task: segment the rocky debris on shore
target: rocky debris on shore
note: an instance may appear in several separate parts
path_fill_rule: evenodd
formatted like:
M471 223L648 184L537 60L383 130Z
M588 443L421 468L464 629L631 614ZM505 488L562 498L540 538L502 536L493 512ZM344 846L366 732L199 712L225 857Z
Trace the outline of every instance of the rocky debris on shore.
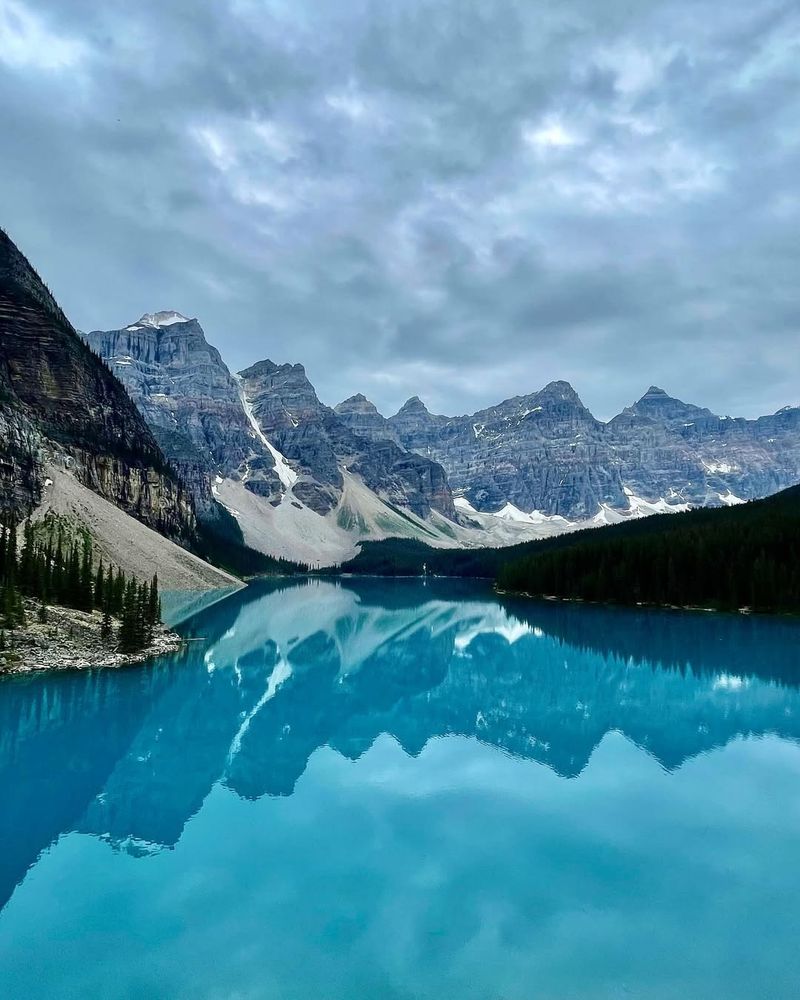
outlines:
M47 606L42 620L40 603L33 600L24 600L27 625L4 632L3 647L0 651L0 674L16 674L45 670L86 669L100 667L117 667L138 663L153 657L175 652L183 646L183 639L162 625L157 626L152 643L143 650L133 653L122 653L117 650L117 627L114 628L112 637L107 639L101 635L103 612L95 611L90 613L58 606Z

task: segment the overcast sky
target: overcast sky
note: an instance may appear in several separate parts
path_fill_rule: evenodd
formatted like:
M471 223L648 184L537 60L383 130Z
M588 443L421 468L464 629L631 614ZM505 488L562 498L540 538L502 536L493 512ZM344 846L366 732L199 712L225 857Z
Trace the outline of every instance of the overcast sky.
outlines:
M0 0L0 222L32 260L79 329L114 328L134 321L145 311L172 308L197 318L233 370L263 358L304 363L325 403L363 390L386 414L417 393L437 412L462 413L567 378L598 417L608 418L654 384L722 413L755 415L800 402L800 7L795 0L559 0L102 0Z

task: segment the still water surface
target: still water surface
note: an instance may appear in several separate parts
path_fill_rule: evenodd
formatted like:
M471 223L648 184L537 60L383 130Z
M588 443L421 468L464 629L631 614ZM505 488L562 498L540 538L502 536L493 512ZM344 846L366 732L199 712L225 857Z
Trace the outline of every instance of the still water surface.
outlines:
M12 998L274 998L278 1000L739 1000L797 998L800 981L800 668L796 622L502 601L478 587L442 582L345 581L257 584L192 617L180 627L192 640L181 654L141 668L4 680L0 686L0 996Z

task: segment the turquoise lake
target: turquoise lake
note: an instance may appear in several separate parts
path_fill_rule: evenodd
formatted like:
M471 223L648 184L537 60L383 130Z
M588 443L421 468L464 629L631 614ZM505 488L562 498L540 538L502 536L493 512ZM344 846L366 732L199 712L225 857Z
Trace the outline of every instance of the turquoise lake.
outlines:
M800 624L789 620L501 600L481 586L445 581L340 580L258 583L196 614L178 628L191 640L179 655L136 668L5 679L0 683L0 996L11 1000L117 998L328 1000L795 1000L800 994Z

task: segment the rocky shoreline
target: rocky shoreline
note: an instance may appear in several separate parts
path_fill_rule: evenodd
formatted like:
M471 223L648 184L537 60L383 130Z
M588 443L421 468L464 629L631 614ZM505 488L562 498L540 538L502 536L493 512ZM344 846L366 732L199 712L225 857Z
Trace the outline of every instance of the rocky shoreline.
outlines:
M98 611L89 613L57 606L47 606L44 621L40 620L40 606L37 601L25 600L27 623L24 627L4 631L4 648L0 649L0 674L21 674L43 671L125 666L140 663L150 658L175 652L185 644L180 636L163 626L158 627L152 644L137 653L122 653L117 650L116 625L112 639L104 639L101 635L102 614Z

